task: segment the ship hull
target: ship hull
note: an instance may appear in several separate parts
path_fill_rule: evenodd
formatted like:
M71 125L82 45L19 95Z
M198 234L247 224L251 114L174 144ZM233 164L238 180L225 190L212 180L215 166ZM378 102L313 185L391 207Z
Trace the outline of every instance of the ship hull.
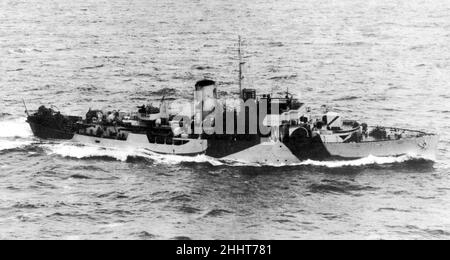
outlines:
M369 142L349 143L332 143L320 142L320 138L316 139L304 140L305 143L299 143L295 146L293 143L273 142L266 139L260 139L258 143L254 140L249 140L237 149L233 150L226 147L218 152L218 146L226 146L225 143L218 143L216 140L180 138L174 138L171 144L166 144L150 143L146 134L135 134L131 133L126 140L121 140L97 137L86 135L74 134L72 141L85 144L118 149L143 149L143 151L152 153L185 156L206 155L219 160L235 161L252 164L273 165L287 165L298 164L307 159L322 160L348 160L362 158L370 156L384 157L408 155L418 156L427 159L434 160L438 142L438 136L434 135L426 135L418 137L406 138L398 140L389 140Z
M425 136L401 139L397 140L389 140L368 142L352 143L324 143L325 149L329 152L331 156L350 159L367 157L371 155L381 157L393 156L410 155L431 159L435 159L435 156L439 139L437 135L425 135Z
M314 142L322 152L318 153L314 151L308 156L308 150L300 151L298 148L302 146L294 146L291 144L285 144L281 142L267 142L259 144L234 154L229 155L221 159L260 164L281 165L298 164L307 159L322 160L350 160L368 157L368 156L387 157L396 157L404 155L409 155L431 160L435 160L438 141L438 136L434 135L427 135L427 136L397 140L373 142L351 143L325 143L321 144ZM302 145L307 149L312 143Z
M33 135L39 138L44 139L56 139L69 140L73 138L74 137L74 133L72 132L68 132L44 126L40 124L32 122L28 122L33 133Z

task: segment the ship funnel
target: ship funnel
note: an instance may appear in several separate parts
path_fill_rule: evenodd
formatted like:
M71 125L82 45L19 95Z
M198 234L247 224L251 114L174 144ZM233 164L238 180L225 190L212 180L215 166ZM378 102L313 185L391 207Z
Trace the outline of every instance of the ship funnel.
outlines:
M217 89L215 81L205 79L200 81L196 83L195 88L194 100L195 118L195 126L196 126L194 131L197 133L203 133L203 121L215 112L215 108L217 99Z
M214 81L206 79L203 80L199 81L198 81L195 86L197 91L198 90L199 90L209 86L214 86L217 84Z
M205 79L200 81L196 83L195 88L195 102L197 109L198 109L204 113L208 114L214 110L217 98L217 89L216 84L214 81Z

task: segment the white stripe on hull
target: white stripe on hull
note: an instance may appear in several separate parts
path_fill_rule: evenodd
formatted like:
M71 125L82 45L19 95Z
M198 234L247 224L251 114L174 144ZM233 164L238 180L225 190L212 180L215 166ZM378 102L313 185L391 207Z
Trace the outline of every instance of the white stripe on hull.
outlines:
M72 141L81 143L86 144L95 145L103 147L109 147L119 149L144 149L151 152L163 154L190 155L196 155L205 153L207 148L207 140L193 139L173 139L179 141L189 141L185 144L178 145L172 144L163 144L149 143L148 139L146 135L138 134L134 134L130 133L126 141L113 139L101 138L76 134L73 138Z
M438 136L434 135L428 135L422 137L408 138L397 140L392 140L372 142L350 143L324 143L325 147L332 156L337 156L345 158L363 158L371 155L374 156L384 157L389 156L398 156L408 154L419 156L430 159L435 159L435 155L438 143Z

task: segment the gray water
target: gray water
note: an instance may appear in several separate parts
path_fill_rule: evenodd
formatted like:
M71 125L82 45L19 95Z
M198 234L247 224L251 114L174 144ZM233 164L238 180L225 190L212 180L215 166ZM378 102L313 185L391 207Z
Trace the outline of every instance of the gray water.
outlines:
M203 239L450 239L450 103L450 1L328 0L280 1L160 0L52 0L2 0L0 7L0 239L175 239L180 238ZM233 96L237 90L237 35L243 36L246 65L244 85L258 89L258 93L289 90L314 107L327 104L348 118L358 118L367 123L437 131L441 138L437 158L434 162L413 158L366 158L350 162L323 162L309 161L300 166L275 167L226 165L204 157L188 158L143 155L137 152L78 146L67 142L44 142L33 138L24 118L23 97L31 110L42 104L54 104L64 113L82 115L90 108L133 110L147 101L156 102L165 94L180 100L191 100L194 81L207 77L218 81L222 96Z

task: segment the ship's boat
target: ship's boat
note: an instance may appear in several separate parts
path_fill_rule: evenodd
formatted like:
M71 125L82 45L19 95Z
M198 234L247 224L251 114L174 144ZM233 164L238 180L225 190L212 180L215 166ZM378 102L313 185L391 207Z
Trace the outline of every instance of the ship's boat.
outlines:
M51 108L48 108L42 105L35 113L28 114L27 121L29 124L34 135L37 137L44 139L72 139L77 129L77 122L81 120L81 117L63 115L59 112Z

